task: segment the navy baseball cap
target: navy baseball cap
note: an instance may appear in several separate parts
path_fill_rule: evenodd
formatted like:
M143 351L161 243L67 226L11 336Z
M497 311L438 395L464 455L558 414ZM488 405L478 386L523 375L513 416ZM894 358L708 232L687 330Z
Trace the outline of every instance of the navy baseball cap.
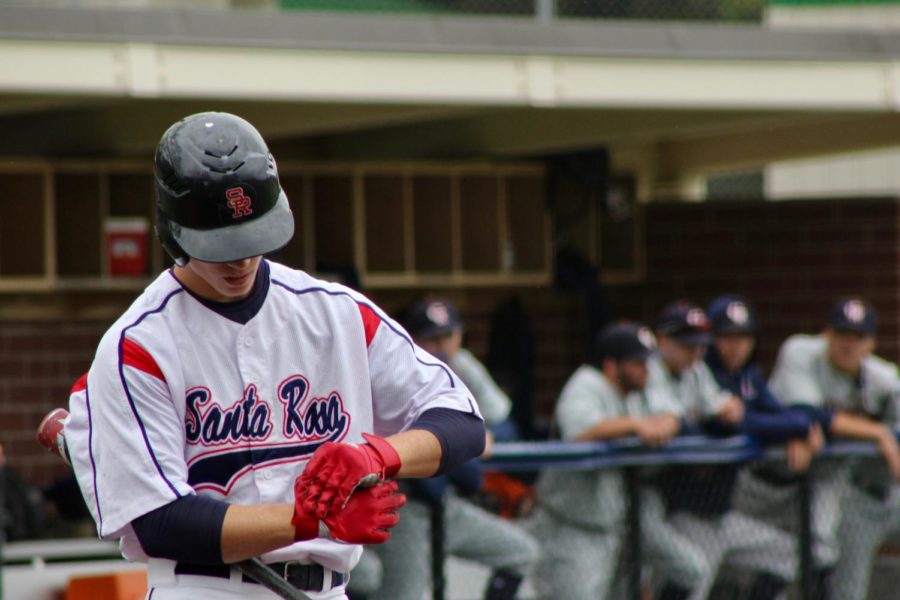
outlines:
M407 330L414 338L423 339L429 339L448 334L461 327L461 322L458 311L447 299L438 298L422 300L413 304L403 316L402 323Z
M756 312L752 305L743 297L734 294L721 296L713 301L708 308L708 315L711 322L712 331L716 334L742 334L755 335L758 331L758 320Z
M877 327L877 317L875 311L869 303L858 297L851 297L838 300L832 308L828 324L832 330L857 333L865 336L874 335Z
M649 328L638 323L624 321L608 325L601 330L595 341L595 354L599 363L605 358L611 358L617 361L628 360L641 362L646 360L654 350L656 346L655 338Z
M711 325L708 317L701 307L689 301L679 300L665 307L658 318L657 325L657 334L671 338L684 345L705 345L711 342Z

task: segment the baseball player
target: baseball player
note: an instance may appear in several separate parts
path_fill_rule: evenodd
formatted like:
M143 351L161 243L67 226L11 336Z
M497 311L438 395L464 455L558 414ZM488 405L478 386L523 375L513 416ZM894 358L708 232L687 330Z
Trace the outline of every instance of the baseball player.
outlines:
M893 423L896 413L895 401L898 388L898 374L895 366L873 355L875 343L876 315L871 306L860 297L840 299L834 306L823 335L796 335L787 339L780 349L770 381L772 391L787 405L803 409L820 423L823 431L828 437L870 440L876 444L882 457L883 482L900 477L900 451L893 433L884 423ZM815 465L812 493L812 516L813 556L817 571L817 597L826 597L829 573L839 558L841 547L837 536L842 514L848 513L841 499L851 476L851 462L843 459L824 461ZM794 533L797 527L796 486L791 475L764 465L741 475L736 505L743 511Z
M621 472L613 469L579 471L547 470L541 474L537 487L537 506L528 527L540 542L541 556L532 577L540 598L608 598L612 587L622 544L626 497ZM656 446L666 443L678 430L677 421L667 415L633 416L628 413L627 398L631 393L642 393L647 383L647 360L655 344L650 329L633 323L616 323L602 329L595 342L595 355L590 362L579 367L564 386L555 409L554 419L562 439L569 441L608 440L637 435L646 445Z
M381 560L383 575L381 590L369 597L387 600L398 598L421 598L429 587L431 558L430 535L432 506L443 504L446 553L490 566L494 570L483 597L487 600L511 600L516 597L519 586L537 559L539 545L528 533L513 523L484 510L464 497L480 490L482 479L480 466L473 461L441 477L405 482L403 488L410 500L401 513L401 522L393 531L392 540L373 549ZM464 365L463 372L458 374L470 387L488 426L504 423L509 414L510 402L475 358L461 347L461 322L455 307L444 299L429 298L415 303L404 312L401 322L419 346L444 359L453 368Z
M429 476L451 469L483 453L486 435L476 404L462 382L442 363L415 346L402 328L362 295L262 258L282 246L293 236L294 220L279 182L275 162L259 132L247 121L226 113L201 113L176 122L163 134L155 155L158 236L176 265L155 279L103 336L87 376L74 388L65 429L73 466L101 538L119 539L124 557L148 563L149 595L154 600L270 598L274 595L230 565L257 555L278 574L315 599L345 598L346 578L362 551L358 544L385 542L404 501L391 478Z
M458 311L454 305L444 298L427 298L414 303L405 310L402 321L419 346L436 356L445 357L448 364L466 385L476 400L487 427L493 434L495 441L510 441L517 438L515 425L510 418L512 404L508 396L496 383L486 368L469 350L462 346L463 326Z
M683 299L665 306L658 319L656 330L659 347L658 352L648 360L647 410L676 420L679 430L707 418L739 419L742 411L731 396L721 390L701 359L710 338L708 317L700 307ZM666 514L666 508L658 486L665 481L665 472L644 471L641 489L641 543L647 561L653 570L660 600L702 599L706 597L715 576L714 565L702 548L700 539L690 537L675 527Z
M748 595L753 600L776 598L795 576L797 560L795 546L792 537L776 528L732 509L732 499L739 471L737 464L674 467L667 472L665 488L672 526L683 535L699 542L711 568L708 579L696 588L696 597L704 598L711 588L720 565L729 564L757 574ZM708 419L703 413L691 425L708 434L717 435L749 434L766 443L790 442L789 459L794 470L806 470L813 452L806 448L808 438L821 440L821 432L805 413L785 409L771 393L754 360L758 329L757 313L745 299L735 296L722 296L710 305L708 314L714 338L706 354L706 364L720 388L743 402L743 417L736 421L726 422L718 418Z

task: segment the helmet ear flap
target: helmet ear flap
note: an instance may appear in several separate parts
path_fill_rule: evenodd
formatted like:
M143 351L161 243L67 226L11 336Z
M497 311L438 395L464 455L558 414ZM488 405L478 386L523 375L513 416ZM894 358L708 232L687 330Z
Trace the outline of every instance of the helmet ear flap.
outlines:
M161 244L166 251L172 258L177 266L184 267L190 259L188 255L177 242L170 229L171 223L161 210L157 210L157 222L155 228L158 238Z

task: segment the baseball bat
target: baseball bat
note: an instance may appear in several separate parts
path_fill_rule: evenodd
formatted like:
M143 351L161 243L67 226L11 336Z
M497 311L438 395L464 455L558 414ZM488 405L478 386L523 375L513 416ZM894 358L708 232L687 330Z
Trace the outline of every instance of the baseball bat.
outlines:
M285 600L312 600L305 594L278 575L258 558L254 557L234 563L244 574L254 579L262 585ZM41 421L36 432L36 440L44 448L61 459L67 464L71 466L71 462L68 448L65 438L64 421L69 412L62 408L58 408L49 412Z

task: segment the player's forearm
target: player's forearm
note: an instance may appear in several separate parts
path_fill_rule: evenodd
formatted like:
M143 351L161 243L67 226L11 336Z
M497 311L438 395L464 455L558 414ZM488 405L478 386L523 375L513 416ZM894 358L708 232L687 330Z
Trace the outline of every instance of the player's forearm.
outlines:
M387 441L395 448L401 459L401 468L396 477L430 477L436 473L440 465L442 454L442 447L437 437L429 431L421 429L413 429L388 437Z
M231 504L226 512L221 535L221 549L223 562L232 563L259 555L292 544L295 538L295 530L291 522L294 506L287 504L245 505Z
M874 421L864 416L854 415L842 412L836 412L832 419L830 432L832 436L847 438L878 441L886 435L890 434L889 430L882 424Z
M631 417L616 417L618 418L605 419L574 437L572 441L587 441L615 439L636 434L637 427L635 419Z
M387 438L388 442L394 446L400 456L401 467L396 477L427 477L448 472L479 456L484 452L486 443L486 432L483 421L476 414L444 408L434 408L426 411L404 432Z

